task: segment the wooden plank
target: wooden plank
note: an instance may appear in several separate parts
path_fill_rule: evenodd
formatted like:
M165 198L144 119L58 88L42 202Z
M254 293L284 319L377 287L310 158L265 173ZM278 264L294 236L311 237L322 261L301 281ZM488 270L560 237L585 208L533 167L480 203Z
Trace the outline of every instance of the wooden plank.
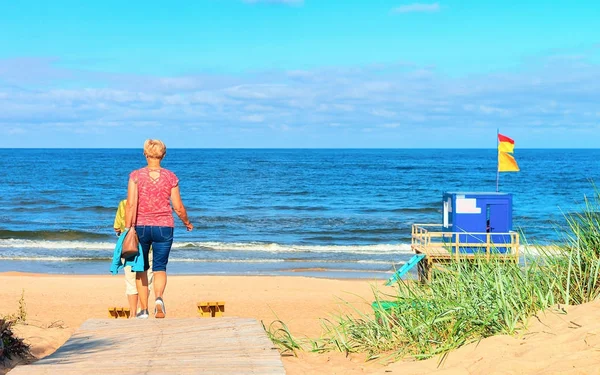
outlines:
M253 319L237 318L203 319L166 319L130 320L114 319L102 320L95 319L86 321L63 346L50 356L29 365L17 367L11 371L11 375L80 374L198 374L285 374L279 353L268 338L259 322Z

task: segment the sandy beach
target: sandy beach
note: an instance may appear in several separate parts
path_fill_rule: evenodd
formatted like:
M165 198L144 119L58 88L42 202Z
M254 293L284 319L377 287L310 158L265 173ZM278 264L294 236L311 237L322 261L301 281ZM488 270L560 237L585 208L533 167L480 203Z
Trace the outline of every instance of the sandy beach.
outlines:
M371 287L383 285L381 281L355 280L340 280L294 277L200 276L174 276L169 278L165 300L167 308L168 318L197 317L196 301L225 301L226 316L249 317L263 321L266 325L277 319L284 321L296 336L319 337L321 330L320 319L329 317L337 311L348 311L345 301L362 310L368 311L372 296ZM90 318L106 318L108 306L126 306L123 275L113 276L59 276L39 274L2 273L0 277L0 298L5 302L0 307L0 316L18 311L18 302L24 290L28 325L20 325L16 331L31 344L33 354L39 358L50 354L60 347L83 322ZM323 357L301 361L284 356L284 363L289 374L309 372L319 373L319 362ZM363 363L349 362L340 354L340 367L371 367ZM315 369L305 368L315 360Z
M437 358L416 362L408 360L385 365L378 361L365 362L365 356L336 353L317 354L301 352L298 357L286 356L282 358L287 374L424 374L428 373L451 374L600 374L600 322L597 318L600 313L600 301L588 304L541 313L531 320L528 330L515 337L496 336L468 345L451 353L441 367ZM225 300L227 316L250 317L263 321L266 325L277 319L284 321L295 336L318 337L321 333L320 320L350 309L345 302L349 303L360 311L369 312L373 288L385 289L380 281L356 280L339 280L297 277L199 276L175 276L170 278L166 298L169 318L197 316L195 302L202 300ZM18 311L18 302L24 290L27 316L26 325L17 325L16 332L31 344L33 354L39 358L49 355L64 343L82 322L90 318L106 318L108 306L124 306L126 302L123 292L123 276L64 276L3 273L0 278L2 304L0 314L10 314Z

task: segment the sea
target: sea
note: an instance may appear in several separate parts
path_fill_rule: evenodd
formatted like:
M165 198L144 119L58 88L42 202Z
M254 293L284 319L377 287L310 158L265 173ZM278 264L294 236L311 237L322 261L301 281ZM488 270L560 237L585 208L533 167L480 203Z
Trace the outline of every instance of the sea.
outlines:
M216 275L293 275L319 277L385 279L411 257L410 244L411 226L416 223L442 223L442 193L456 191L495 192L498 184L500 192L513 193L513 226L529 244L550 244L564 240L565 215L583 210L586 197L592 200L596 193L594 182L600 180L600 149L517 149L514 155L522 171L496 174L496 149L169 149L162 165L179 176L182 198L195 229L188 233L177 217L174 242L168 269L171 274ZM141 149L0 149L0 272L11 271L57 274L108 274L116 239L112 228L118 202L125 198L129 172L146 165Z

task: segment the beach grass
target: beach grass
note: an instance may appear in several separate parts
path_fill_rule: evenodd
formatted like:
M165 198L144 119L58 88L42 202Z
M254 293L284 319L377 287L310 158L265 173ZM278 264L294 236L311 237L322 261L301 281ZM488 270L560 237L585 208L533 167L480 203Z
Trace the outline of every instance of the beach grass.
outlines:
M22 290L21 298L19 299L17 312L7 315L3 317L3 320L8 321L10 321L14 323L24 323L27 319L27 306L25 300L25 290Z
M409 356L419 360L439 355L442 360L447 353L462 346L498 334L512 335L526 327L528 320L539 312L558 305L577 305L597 299L600 293L600 195L597 191L593 199L587 200L581 212L565 215L567 224L562 230L564 241L549 248L526 244L536 250L525 256L522 264L496 259L487 260L483 257L467 262L460 261L449 264L443 272L435 272L430 283L400 280L396 283L393 296L374 289L373 313L362 313L355 309L350 313L322 321L324 334L305 345L294 339L289 331L285 332L286 341L295 343L292 350L337 351L348 353L366 353L370 360L384 356L397 359Z
M2 318L0 321L0 364L4 364L8 361L15 359L22 359L31 357L29 344L25 343L23 339L16 336L13 331L13 327L16 322L15 321Z
M16 313L1 317L0 320L0 364L4 364L7 361L15 359L30 358L31 356L29 345L22 339L16 336L13 331L13 325L26 322L27 316L26 305L23 291L19 303L18 311Z
M283 355L291 355L296 356L296 352L302 349L302 343L298 339L294 337L285 323L280 320L276 320L271 322L268 327L261 321L263 328L267 334L268 338L275 344L282 356Z
M547 286L552 278L542 278L543 274L535 271L535 267L525 270L514 263L481 258L470 262L459 262L448 265L445 272L437 273L430 283L424 284L402 280L397 283L395 296L391 299L387 296L375 294L374 314L363 314L359 317L351 316L340 317L336 325L330 324L328 334L320 338L322 351L327 348L349 352L365 352L373 359L385 354L400 358L409 355L419 359L423 359L442 354L466 344L497 334L512 334L524 326L530 316L556 302Z

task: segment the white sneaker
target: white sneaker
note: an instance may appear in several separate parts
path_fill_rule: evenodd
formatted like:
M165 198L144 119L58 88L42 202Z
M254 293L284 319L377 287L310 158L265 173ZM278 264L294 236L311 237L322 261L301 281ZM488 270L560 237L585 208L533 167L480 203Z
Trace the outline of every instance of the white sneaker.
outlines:
M156 299L155 304L155 318L159 318L160 319L165 317L166 313L166 309L163 301L160 297Z
M136 316L137 319L148 319L149 315L147 308L138 312L138 314Z

